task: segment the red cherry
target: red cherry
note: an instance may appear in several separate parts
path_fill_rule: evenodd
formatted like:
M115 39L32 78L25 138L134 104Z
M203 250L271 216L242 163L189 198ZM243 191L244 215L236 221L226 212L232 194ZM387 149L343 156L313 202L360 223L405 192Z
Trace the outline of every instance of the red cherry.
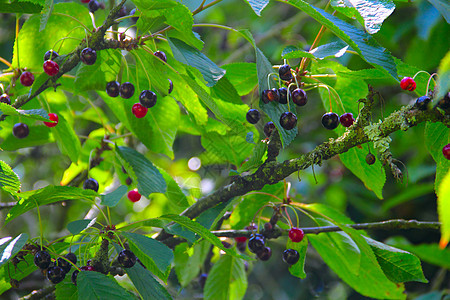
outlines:
M302 241L304 236L304 234L303 230L295 227L294 227L290 229L289 233L289 237L293 243L294 242L297 243Z
M89 3L91 1L89 0L81 0L82 3Z
M86 266L82 266L80 269L83 271L95 271L95 268L93 266L89 266L90 265Z
M46 60L43 64L43 68L45 73L50 76L52 76L56 75L59 71L59 65L55 62L51 60Z
M30 72L26 71L22 73L20 77L20 81L23 86L31 86L33 84L34 80L34 75Z
M49 113L48 116L49 116L49 120L54 121L55 121L55 123L51 122L44 122L44 123L46 126L52 128L50 127L55 127L58 123L59 119L58 115L54 113Z
M235 237L237 238L233 238L235 239L236 243L245 243L247 241L247 237Z
M442 150L444 157L448 160L450 160L450 144L448 144L444 146Z
M416 88L416 83L413 78L409 77L405 77L401 80L400 85L400 87L404 90L414 91Z
M145 107L139 103L135 103L132 107L132 111L134 115L138 118L144 118L148 111L148 108Z
M344 113L344 114L340 116L340 123L345 127L349 127L354 124L355 119L354 121L353 114L351 113Z
M136 202L140 200L141 198L141 194L137 191L139 190L135 189L130 191L129 191L127 196L130 201L132 202Z

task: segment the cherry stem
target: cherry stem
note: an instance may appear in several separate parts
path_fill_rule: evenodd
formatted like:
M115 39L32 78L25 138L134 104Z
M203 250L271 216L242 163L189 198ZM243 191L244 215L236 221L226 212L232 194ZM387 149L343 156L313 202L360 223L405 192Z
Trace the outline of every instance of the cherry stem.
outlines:
M94 30L98 29L97 28L96 24L95 23L95 17L93 13L94 12L89 12L89 13L92 23Z
M12 67L11 63L2 57L0 57L0 62L4 63L6 65L10 68Z
M43 248L43 227L41 217L39 206L36 199L33 197L32 197L36 205L37 211L38 219L40 230L40 243L41 251Z
M430 84L432 79L433 79L434 83L435 84L436 84L433 78L436 75L437 78L438 76L438 74L437 73L433 73L429 78L427 84L427 86L425 95L428 95L429 89Z
M293 227L293 223L287 210L286 206L283 206L285 214L286 215L285 218L286 220L286 216L288 221L288 222L291 228Z
M428 75L429 76L433 76L431 75L426 71L422 70L418 71L412 78L414 80L418 74L419 75L420 73L424 73Z
M250 192L244 195L244 197L248 195L257 194L265 195L268 196L272 197L276 199L280 202L283 202L282 199L281 199L278 197L272 194L266 193L267 192L263 192L253 191L255 192Z
M295 209L295 208L290 205L284 205L282 206L288 207L292 210L293 210L294 213L296 217L297 227L299 227L299 219L298 214ZM285 210L285 211L287 215L287 210Z

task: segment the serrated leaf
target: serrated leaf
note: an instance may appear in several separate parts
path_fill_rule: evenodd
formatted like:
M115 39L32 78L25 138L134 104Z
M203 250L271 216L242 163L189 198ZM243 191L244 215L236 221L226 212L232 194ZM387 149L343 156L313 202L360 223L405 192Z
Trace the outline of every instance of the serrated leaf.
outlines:
M116 153L120 156L119 160L124 160L131 168L136 177L138 191L147 198L151 193L165 193L167 187L163 177L156 167L144 156L138 152L133 149L126 147L120 146L116 148Z
M156 240L143 235L129 232L123 232L121 233L126 239L127 237L129 243L132 250L136 255L146 266L152 270L156 267L163 275L170 266L173 260L174 256L172 250L162 243Z
M34 14L38 13L42 10L42 6L38 4L27 2L23 2L15 1L11 3L0 3L0 12L3 13L13 13L30 14Z
M11 168L8 164L3 161L0 160L0 188L8 192L12 192L15 193L19 191L21 187L21 184L18 176L17 175Z
M209 243L203 242L195 245L190 248L187 243L182 243L176 246L174 252L174 256L175 270L178 279L182 287L187 286L194 278L198 276L202 264L208 252L210 247Z
M193 221L187 217L176 215L163 215L158 219L171 221L179 224L185 227L189 230L201 236L201 237L230 255L233 256L242 258L244 256L237 254L235 250L227 248L225 248L220 240L207 229L198 223Z
M247 277L245 271L244 260L228 255L223 255L214 265L208 275L204 289L204 300L236 300L241 299L244 297L247 287Z
M237 171L240 173L251 170L252 169L257 168L262 164L265 159L267 151L267 145L261 141L257 142L255 147L253 148L252 153L248 160L243 163L238 169Z
M13 240L11 237L7 237L0 239L0 267L1 267L5 264L21 250L28 240L29 236L25 233L23 233L14 238Z
M163 177L167 185L167 188L165 194L169 201L169 205L172 209L172 213L180 213L189 206L189 202L186 196L183 192L178 184L167 172L160 168L159 170Z
M345 42L365 60L376 68L382 69L388 72L396 81L398 77L395 63L389 51L382 47L375 41L371 35L343 21L336 17L331 15L319 8L313 6L302 0L288 0L287 3L302 10L334 33ZM278 0L282 2L286 1Z
M441 235L440 246L443 250L450 241L450 172L449 170L440 183L437 191L438 201L438 210L439 220L441 223Z
M86 200L93 201L98 194L92 190L85 190L77 187L57 186L50 185L41 189L25 192L18 194L21 198L13 208L8 213L5 220L5 225L15 218L32 209L38 206L46 205L60 201L84 199Z
M44 30L47 24L49 18L52 12L54 3L53 4L53 0L45 0L45 2L42 13L41 14L40 26L39 31L40 31Z
M225 76L231 83L235 88L240 96L246 95L250 93L255 87L258 83L257 72L255 63L246 63L234 63L221 66L226 72Z
M306 257L306 253L308 245L308 239L306 235L305 235L301 242L297 243L292 242L289 238L286 247L286 249L292 249L296 250L299 254L299 258L298 262L293 265L289 266L289 272L294 276L298 277L302 279L306 278L306 274L304 270L304 268Z
M306 51L299 49L295 49L286 47L283 50L282 58L285 59L290 59L306 57L309 58L314 59L315 57L314 55Z
M268 85L268 75L274 72L271 64L258 47L257 47L252 35L248 30L239 30L238 32L253 45L256 53L256 59L259 88L259 94L261 95L263 90L276 87L277 86L271 75L269 80L270 84L270 88ZM287 104L273 103L264 104L262 101L259 101L260 107L270 118L275 125L280 135L283 148L286 148L296 137L298 132L296 127L291 130L285 130L280 124L279 120L282 113L289 111ZM295 107L291 99L290 107Z
M432 123L428 122L425 127L425 133L424 131L425 140L425 144L429 153L430 153L436 163L436 167L435 190L438 191L440 184L450 168L450 160L448 160L443 156L442 151L444 146L450 143L450 129L441 123Z
M67 228L71 234L76 235L80 233L84 230L90 227L95 224L96 220L96 218L92 219L88 219L78 220L70 222L67 226Z
M71 274L67 274L65 280L64 280L60 283L56 285L55 295L57 300L63 299L66 300L78 300L78 291L77 286L74 285L69 277L71 277Z
M245 136L237 135L232 131L231 131L225 135L223 135L213 132L208 133L202 135L201 142L202 146L208 151L202 156L202 160L209 161L213 161L217 162L220 161L224 162L228 162L238 167L251 153L253 148L252 144L248 143Z
M3 114L11 116L19 116L28 119L42 121L48 121L49 119L48 115L46 111L42 109L38 109L24 110L16 109L10 105L0 102L0 112Z
M101 202L102 205L107 205L105 206L113 207L117 205L122 198L127 192L128 188L127 186L121 185L116 189L108 194L104 194L100 195L102 201Z
M196 49L186 44L183 41L173 38L168 39L168 40L174 56L178 61L184 64L189 65L199 70L207 83L205 84L209 87L213 86L225 75L226 71L220 68L212 61L202 53Z
M340 57L345 54L349 46L347 44L340 40L337 41L326 44L325 44L311 50L310 49L310 53L314 55L315 58L322 59L333 57Z
M450 23L450 7L449 3L441 0L428 0L439 12L445 19L447 23Z
M427 283L428 281L423 274L420 261L417 257L408 252L395 248L366 237L364 237L376 256L377 260L386 276L392 281L398 283L412 281Z
M51 128L50 129L57 143L58 147L62 153L68 155L72 162L77 163L79 155L81 151L81 143L72 126L68 123L64 117L60 114L58 117L58 125Z
M338 71L337 74L338 76L357 79L387 79L391 78L387 73L381 70L377 69L364 69L360 70L356 70L354 71L352 70L342 71Z
M269 2L269 0L246 0L246 1L251 7L255 13L256 15L261 16L261 14L262 10L266 7Z
M86 271L80 271L77 276L78 298L79 300L92 299L98 299L121 300L134 300L134 297L126 291L123 287L118 284L116 280L103 274L98 272Z

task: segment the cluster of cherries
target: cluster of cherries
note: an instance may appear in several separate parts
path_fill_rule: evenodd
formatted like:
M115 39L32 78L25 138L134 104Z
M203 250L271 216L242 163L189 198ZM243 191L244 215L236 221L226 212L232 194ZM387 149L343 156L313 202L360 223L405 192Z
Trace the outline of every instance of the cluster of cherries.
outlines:
M266 246L266 237L262 234L257 233L253 233L248 240L248 247L251 252L256 254L259 259L263 261L267 261L271 258L272 252L271 248ZM292 265L298 262L299 258L299 254L297 250L293 249L285 249L282 256L283 261L289 265ZM298 243L302 241L304 237L304 233L302 229L294 227L292 227L289 231L288 235L291 241L295 243ZM237 249L242 252L246 250L247 237L236 237L235 240ZM274 226L270 223L266 223L264 226L265 231L271 231ZM249 226L245 228L248 230L256 230L256 226Z
M425 111L430 107L431 99L427 94L416 99L414 106L421 111ZM400 81L400 86L403 90L414 91L416 88L416 83L413 78L409 77L405 77ZM450 92L447 92L442 99L440 99L437 105L441 109L448 112L450 108ZM443 147L442 152L444 157L448 160L450 160L450 144L448 144Z
M132 112L136 118L142 118L146 116L148 109L153 107L157 101L157 97L156 93L150 90L143 90L139 96L139 103L135 103L132 107ZM116 97L120 95L122 98L127 99L131 98L134 94L135 88L133 84L129 82L126 82L121 84L116 81L111 81L106 84L106 90L107 94L111 97ZM161 51L157 51L153 54L163 61L167 63L167 58L165 53ZM170 94L173 89L173 82L169 79L169 88L168 93Z

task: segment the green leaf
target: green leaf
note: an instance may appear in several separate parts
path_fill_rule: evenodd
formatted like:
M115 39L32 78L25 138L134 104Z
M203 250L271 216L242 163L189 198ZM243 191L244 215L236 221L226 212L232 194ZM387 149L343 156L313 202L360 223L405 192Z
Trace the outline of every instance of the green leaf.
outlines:
M366 237L364 237L370 246L377 258L377 260L386 276L392 281L398 283L412 281L427 283L428 281L423 274L420 261L417 257L410 253L387 245Z
M29 130L29 134L26 138L22 139L17 138L12 135L12 131L3 141L0 147L1 148L6 151L14 151L18 149L30 147L36 147L36 146L53 142L53 138L50 135L50 130L46 127L41 125L37 126L32 126L28 123Z
M180 213L189 206L189 202L186 196L181 189L178 184L167 172L160 168L159 170L163 177L167 185L167 188L165 194L169 201L169 206L173 209L173 213Z
M382 191L386 180L385 170L382 167L381 162L377 159L373 165L368 165L365 160L367 153L367 149L359 149L358 147L354 147L348 151L339 155L340 158L343 164L365 184L366 188L374 192L379 199L383 199Z
M19 178L16 173L12 170L10 166L3 161L0 160L0 188L8 192L15 193L19 191L21 187L21 184Z
M71 234L76 235L80 233L84 230L90 227L95 224L96 220L96 218L92 219L88 219L78 220L71 222L67 225L67 228Z
M13 13L32 14L38 13L42 10L42 6L40 5L28 2L24 2L14 1L15 2L7 3L0 3L0 12L3 13Z
M310 50L310 53L314 55L315 58L322 59L334 57L340 57L345 54L349 46L347 44L340 40L337 41L322 45L316 48Z
M255 13L256 15L261 16L261 14L262 10L266 7L269 2L269 0L246 0L251 7Z
M441 248L446 247L450 240L450 172L449 170L439 185L437 192L438 200L438 210L439 220L441 223L441 237L440 244Z
M314 55L306 51L288 46L289 47L287 47L283 49L282 58L285 59L290 59L306 57L309 58L314 59L315 57Z
M80 22L92 28L92 24L87 7L75 2L69 3L58 3L54 5L52 13L47 22L45 30L39 31L40 27L40 15L33 15L25 22L20 31L18 41L20 47L14 47L14 53L12 65L17 68L18 63L16 58L20 57L20 66L25 66L37 76L35 72L41 72L45 52L57 45L59 50L58 52L60 55L69 53L75 49L81 39L85 39L85 29L80 26ZM70 36L72 39L65 39L63 44L58 40ZM17 48L19 48L19 55L17 55ZM59 15L57 13L66 15L67 16Z
M168 39L168 40L174 56L178 61L184 64L189 65L199 70L207 83L208 88L213 86L225 75L226 71L220 68L212 61L202 53L196 49L186 44L183 41L173 38Z
M22 198L8 213L5 220L5 225L15 218L36 207L36 205L41 206L61 201L83 199L93 201L98 194L91 190L85 190L77 187L57 186L50 185L44 188L16 194Z
M78 158L81 151L81 144L79 139L72 126L68 123L61 113L58 117L58 125L54 127L50 128L51 131L57 143L58 147L62 153L68 155L72 162L78 163Z
M185 42L199 49L201 49L203 42L195 36L192 30L192 26L194 22L192 14L188 8L175 0L135 0L134 3L141 13L142 23L137 22L139 27L142 24L151 24L153 19L159 19L158 21L163 21L174 28L178 32L178 36L182 37ZM148 28L144 28L140 27L143 32L148 31Z
M243 63L234 63L221 66L226 72L225 76L231 83L237 91L240 96L246 95L250 93L255 87L258 83L257 72L255 63L247 63L241 62Z
M116 280L103 274L98 272L86 271L80 271L77 277L77 284L79 296L78 297L79 300L92 299L127 300L126 299L134 300L135 298L130 294L122 287L118 284Z
M10 105L0 102L0 112L3 114L11 116L19 116L22 118L26 118L26 119L42 121L49 121L49 119L48 115L46 111L42 109L38 109L24 110L16 109Z
M124 165L127 172L130 167L131 171L135 174L137 183L137 187L139 192L147 198L151 193L165 193L167 187L163 177L156 167L144 156L138 152L133 149L126 147L120 146L116 148L116 152L119 156L119 160L126 162Z
M437 95L435 95L436 100L437 99L442 99L446 92L450 91L450 51L448 51L444 58L440 62L438 71L439 79L438 77L439 83L439 87ZM449 9L448 8L447 11L450 15Z
M45 0L45 2L43 10L41 14L40 26L39 31L40 31L44 30L47 24L48 20L52 12L54 3L53 4L53 0Z
M313 6L302 0L288 0L287 3L302 10L334 33L345 42L365 60L376 68L381 69L381 68L388 72L396 81L398 77L395 63L389 51L382 47L373 39L371 35L343 21L338 18L327 13L321 9Z
M56 299L73 300L78 300L78 291L77 286L74 285L69 277L71 277L72 276L68 274L65 279L61 283L56 285L56 288L55 293Z
M168 220L179 224L185 227L189 230L201 236L201 237L222 250L228 254L232 256L239 257L245 257L237 253L234 249L225 248L220 240L207 229L198 223L193 221L187 217L176 215L164 215L158 218L164 220Z
M205 259L210 247L210 243L202 242L190 247L189 247L187 243L182 243L176 246L174 252L174 256L175 270L178 279L182 287L186 287L193 279L197 277L199 273L204 260Z
M358 14L362 17L365 29L369 34L374 34L380 30L383 22L392 14L395 9L395 3L391 0L363 0L345 1L339 0L341 1L333 1L332 4L335 7L345 7L350 8L350 11L354 14ZM346 13L347 16L354 17L348 13Z
M447 23L450 23L450 7L449 3L441 0L428 0L439 12L445 19Z
M296 250L299 254L299 258L298 262L293 265L289 266L289 272L294 276L304 279L306 278L306 274L304 270L306 255L308 244L308 239L306 235L305 235L302 241L298 243L293 243L289 238L286 247L286 249L292 249Z
M238 32L253 45L256 53L256 57L257 71L259 87L259 94L261 95L263 90L276 87L276 84L271 75L269 82L270 82L270 88L268 85L268 81L267 79L269 74L274 72L271 64L258 47L256 47L256 43L251 34L248 30L239 30ZM265 104L260 100L259 104L261 109L267 114L275 125L279 133L282 143L284 149L286 147L294 140L298 133L297 128L290 130L286 130L280 125L279 120L282 113L288 111L288 104L271 103ZM295 107L291 99L290 107Z
M122 198L127 192L128 188L127 186L121 185L116 189L108 194L104 194L100 195L102 201L101 202L102 205L107 205L105 206L113 207L117 205Z
M122 55L119 49L107 49L97 52L97 60L93 65L81 64L80 65L77 71L74 83L76 92L84 92L90 90L98 90L105 91L106 83L110 81L116 80L116 76L120 69L122 61Z
M246 161L239 167L237 171L240 173L251 170L252 169L257 168L261 165L262 165L266 157L267 150L267 146L265 143L261 142L257 142L255 147L253 148L252 153L247 161Z
M443 179L447 173L450 168L450 160L448 160L443 156L442 151L444 146L450 143L450 129L441 123L434 123L428 122L425 127L425 133L424 131L425 140L425 144L429 153L430 153L436 163L436 167L435 190L437 191Z
M16 238L12 239L12 237L7 237L0 239L0 267L4 265L21 250L28 240L29 236L25 233L19 234Z
M204 300L236 300L241 299L244 297L247 287L247 278L244 264L244 260L224 254L214 265L208 275L204 289Z
M147 300L156 299L161 300L172 299L172 298L165 288L156 280L153 277L150 271L141 266L138 262L131 268L126 268L125 270L127 274L142 298L142 299Z
M391 78L387 73L381 70L377 69L361 69L363 70L358 70L354 71L350 70L344 71L338 71L337 74L338 76L343 77L358 79L364 79L362 80L369 79L387 79Z
M162 279L167 281L168 272L167 272L173 260L174 256L172 250L162 243L156 240L143 235L129 232L122 232L122 235L127 238L131 249L142 262L148 268Z

